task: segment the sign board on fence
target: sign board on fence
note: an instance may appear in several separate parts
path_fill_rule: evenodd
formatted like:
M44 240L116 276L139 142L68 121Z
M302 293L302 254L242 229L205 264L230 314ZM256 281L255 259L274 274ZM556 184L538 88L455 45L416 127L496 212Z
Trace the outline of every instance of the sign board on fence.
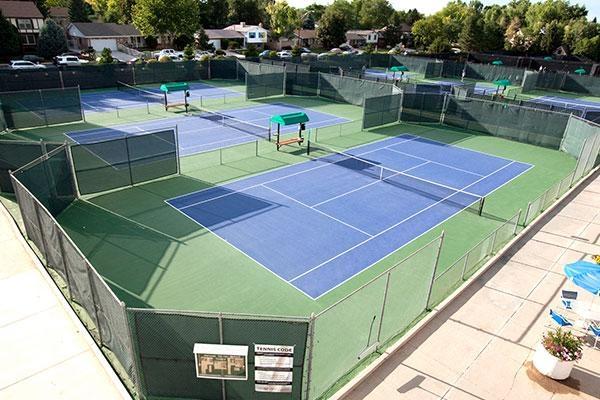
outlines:
M196 371L197 378L232 380L247 380L248 346L209 344L195 343L193 351L195 357Z
M255 344L254 352L255 354L255 391L260 392L287 393L292 393L293 369L293 360L294 346L280 345L273 345Z

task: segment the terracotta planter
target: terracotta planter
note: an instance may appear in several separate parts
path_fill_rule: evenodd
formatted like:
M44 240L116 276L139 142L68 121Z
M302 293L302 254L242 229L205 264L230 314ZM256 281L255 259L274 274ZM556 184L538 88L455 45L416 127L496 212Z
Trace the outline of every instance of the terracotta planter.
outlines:
M576 361L563 361L548 352L540 342L537 346L533 359L533 364L538 371L542 374L556 380L560 380L567 379L569 376Z

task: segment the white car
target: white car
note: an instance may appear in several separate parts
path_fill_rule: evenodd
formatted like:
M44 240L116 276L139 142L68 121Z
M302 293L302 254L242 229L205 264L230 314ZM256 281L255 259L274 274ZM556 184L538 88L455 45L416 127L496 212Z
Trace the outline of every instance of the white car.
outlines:
M15 61L10 61L9 67L12 69L44 69L47 67L43 65L31 62L32 61L18 60L13 60Z
M277 55L279 58L286 59L292 58L293 56L290 50L284 50L279 52L278 51Z
M178 56L180 52L178 52L173 49L163 49L153 55L157 58L157 59L163 56L167 56L171 58L176 57Z
M207 56L210 57L214 54L209 51L202 51L198 50L195 54L194 60L199 61L203 58Z
M68 55L66 56L57 56L55 61L57 65L78 66L84 64L86 64L90 61L80 59L76 56L72 55Z

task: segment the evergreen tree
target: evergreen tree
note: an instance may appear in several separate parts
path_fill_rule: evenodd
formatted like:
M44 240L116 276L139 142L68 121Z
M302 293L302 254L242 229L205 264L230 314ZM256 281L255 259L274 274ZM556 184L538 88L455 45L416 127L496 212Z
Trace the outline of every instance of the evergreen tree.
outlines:
M45 19L49 17L49 8L45 0L34 0L34 3Z
M37 51L38 55L47 59L50 59L68 50L67 40L63 29L51 19L47 19L40 30Z
M84 0L70 0L69 7L69 18L71 22L90 22L88 12Z
M189 44L185 46L183 53L183 57L185 61L190 61L194 60L195 56L195 49L193 45L191 44Z
M208 50L215 49L213 45L208 43L209 39L204 30L201 26L196 34L196 46L201 50Z
M13 25L3 16L0 10L0 41L3 45L0 45L0 56L9 56L19 54L21 50L21 46L19 34L17 28Z
M462 28L459 34L459 43L461 50L466 51L464 52L479 50L480 48L480 41L483 35L483 31L481 23L481 15L477 13L471 13L465 20Z
M336 47L345 42L345 35L347 28L347 20L344 14L338 10L329 7L322 17L317 31L317 35L325 48Z

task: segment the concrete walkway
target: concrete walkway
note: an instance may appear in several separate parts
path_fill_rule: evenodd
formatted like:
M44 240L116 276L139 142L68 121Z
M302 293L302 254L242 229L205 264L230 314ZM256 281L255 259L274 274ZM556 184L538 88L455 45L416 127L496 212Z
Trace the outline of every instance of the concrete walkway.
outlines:
M0 203L0 398L4 400L13 399L123 399L130 398L124 387L62 295L45 271L33 252L26 243L5 207Z
M583 358L576 366L570 378L562 383L540 376L531 364L534 349L547 325L551 324L548 314L550 308L558 308L560 292L563 288L574 288L562 273L563 264L582 259L591 259L591 255L600 253L600 178L598 174L584 189L573 193L574 197L566 205L551 212L541 225L527 233L524 240L519 240L514 248L484 273L462 294L402 347L394 353L343 398L350 400L367 399L516 399L520 400L591 399L600 398L600 348L585 347ZM577 289L581 296L585 291Z

